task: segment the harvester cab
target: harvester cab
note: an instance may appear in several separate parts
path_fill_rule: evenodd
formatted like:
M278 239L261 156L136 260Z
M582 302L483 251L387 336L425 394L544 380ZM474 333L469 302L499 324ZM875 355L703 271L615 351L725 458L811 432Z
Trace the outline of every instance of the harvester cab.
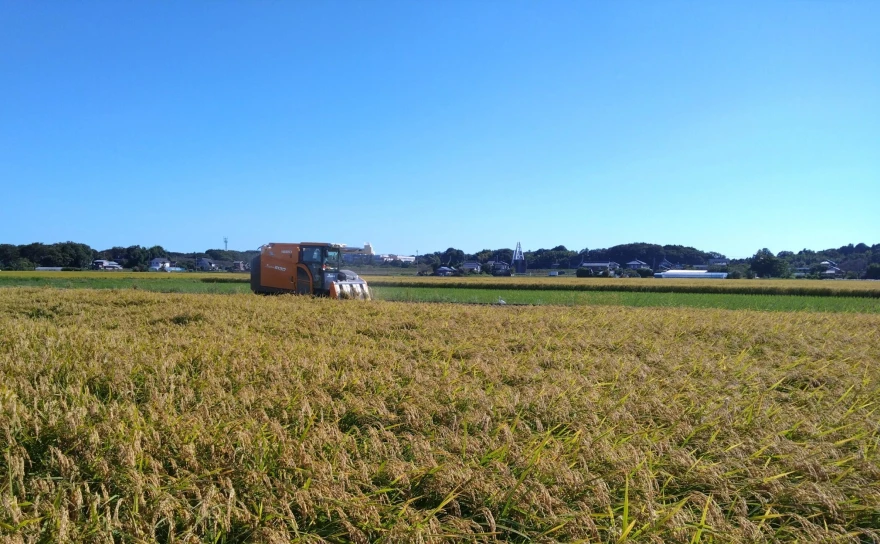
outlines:
M367 283L353 271L341 269L343 264L341 246L337 244L305 242L301 243L273 243L262 246L260 253L251 260L251 288L254 293L263 294L291 293L324 296L338 299L345 298L368 300L372 298Z

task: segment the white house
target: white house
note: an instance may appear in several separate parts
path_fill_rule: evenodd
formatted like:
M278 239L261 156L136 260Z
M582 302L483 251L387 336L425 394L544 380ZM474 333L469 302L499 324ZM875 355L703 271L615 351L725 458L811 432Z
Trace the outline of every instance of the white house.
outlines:
M169 259L162 257L155 257L150 262L150 268L154 268L158 270L165 268L168 268L172 265Z

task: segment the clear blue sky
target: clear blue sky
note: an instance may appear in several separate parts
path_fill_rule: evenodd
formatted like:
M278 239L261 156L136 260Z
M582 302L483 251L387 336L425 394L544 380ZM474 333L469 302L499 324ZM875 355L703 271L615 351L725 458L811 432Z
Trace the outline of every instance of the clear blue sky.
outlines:
M457 247L469 252L523 243L524 250L563 244L575 250L633 242L684 244L741 258L764 246L776 251L880 242L880 2L875 0L735 1L398 1L27 2L0 1L0 243L79 241L100 249L116 245L160 245L179 252L221 247L225 235L234 249L249 249L270 241L326 240L357 245L369 240L378 251L407 254Z

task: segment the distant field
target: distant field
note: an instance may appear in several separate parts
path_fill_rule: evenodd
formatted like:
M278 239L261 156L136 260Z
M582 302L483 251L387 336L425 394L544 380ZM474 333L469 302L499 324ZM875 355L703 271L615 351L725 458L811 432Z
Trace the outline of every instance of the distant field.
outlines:
M550 305L580 306L593 305L647 307L683 307L739 309L770 311L802 311L880 313L880 299L861 297L827 296L798 296L724 293L593 291L562 290L496 289L460 288L452 287L387 287L379 285L371 287L375 297L381 300L416 302L430 302L492 304L502 300L507 304Z
M159 293L136 290L9 288L0 291L0 542L606 542L877 542L880 536L880 437L876 419L880 394L880 315L684 308L530 307L340 301L306 297Z
M0 272L0 287L50 287L64 289L86 288L95 289L139 289L149 291L187 293L239 293L250 292L248 281L249 274L216 273L115 272L90 271L92 272Z
M526 276L498 277L476 275L467 277L434 277L390 278L364 276L371 285L389 287L410 287L498 289L555 290L649 292L713 293L787 295L816 296L838 296L880 298L880 281L838 280L742 280L618 278L534 277Z
M509 304L582 306L587 305L602 305L648 307L681 307L746 309L772 311L808 311L874 313L880 312L880 282L792 281L714 280L598 279L514 277L510 278L475 277L467 278L385 278L367 277L376 299L413 302L496 303L500 298ZM171 293L232 294L250 292L248 274L208 273L28 272L6 273L0 273L0 287L44 287L64 289L127 289Z

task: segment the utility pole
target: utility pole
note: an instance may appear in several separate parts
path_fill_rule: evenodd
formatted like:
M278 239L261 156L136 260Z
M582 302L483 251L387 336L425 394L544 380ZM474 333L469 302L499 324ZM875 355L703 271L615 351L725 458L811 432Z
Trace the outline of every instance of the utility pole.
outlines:
M224 243L224 250L228 251L228 237L224 237L223 239Z

